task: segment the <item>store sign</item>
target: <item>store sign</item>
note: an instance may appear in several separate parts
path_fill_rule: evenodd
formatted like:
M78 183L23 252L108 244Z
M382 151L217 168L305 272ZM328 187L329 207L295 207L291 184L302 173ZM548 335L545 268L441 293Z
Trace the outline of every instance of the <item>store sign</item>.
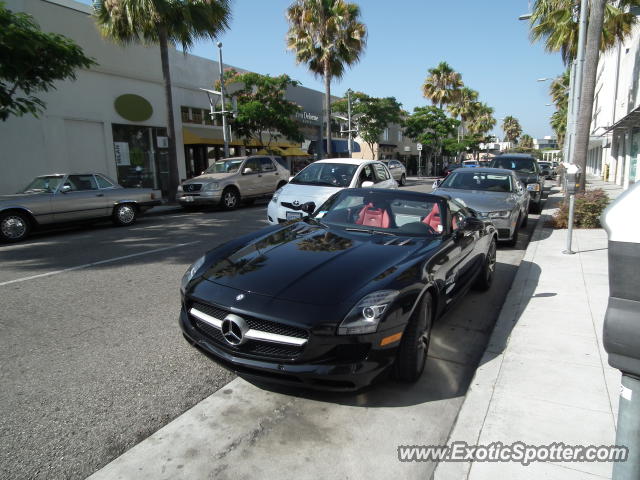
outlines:
M295 117L301 120L305 123L319 123L320 119L319 115L314 113L304 111L300 112L297 112Z
M114 142L114 147L115 161L117 166L129 166L131 165L129 149L129 144L126 142Z
M146 99L138 95L132 94L124 94L116 98L114 102L114 108L119 115L124 118L131 121L138 122L147 120L153 115L153 107Z

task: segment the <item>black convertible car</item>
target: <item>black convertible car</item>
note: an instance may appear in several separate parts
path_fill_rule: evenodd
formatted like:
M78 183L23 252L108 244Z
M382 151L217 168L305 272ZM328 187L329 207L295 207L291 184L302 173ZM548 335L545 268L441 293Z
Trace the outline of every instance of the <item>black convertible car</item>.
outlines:
M452 303L473 286L483 290L489 288L494 274L496 258L496 230L490 222L477 218L474 213L448 197L398 190L346 189L337 193L307 218L266 228L217 247L195 262L183 276L180 325L187 340L222 364L240 375L251 379L335 390L356 390L370 383L389 368L398 380L411 382L419 378L424 368L432 325ZM302 208L313 212L315 206L304 204Z

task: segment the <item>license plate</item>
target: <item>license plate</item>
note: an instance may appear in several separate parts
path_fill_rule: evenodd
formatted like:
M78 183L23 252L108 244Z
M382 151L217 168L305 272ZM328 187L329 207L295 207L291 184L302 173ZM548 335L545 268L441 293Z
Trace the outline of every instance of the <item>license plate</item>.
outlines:
M192 196L184 196L183 199L185 202L192 202L194 201L194 197Z
M287 211L286 214L286 220L293 220L302 218L302 213L300 212L293 212Z

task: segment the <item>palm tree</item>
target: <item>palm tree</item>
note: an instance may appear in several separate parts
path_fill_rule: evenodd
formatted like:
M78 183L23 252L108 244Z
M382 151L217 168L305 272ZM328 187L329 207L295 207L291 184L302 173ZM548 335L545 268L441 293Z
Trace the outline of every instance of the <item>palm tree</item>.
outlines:
M227 0L94 0L93 5L95 17L102 35L116 43L124 45L132 43L155 44L159 45L163 72L167 114L167 126L169 145L169 198L174 201L179 180L175 139L175 128L171 80L168 53L169 43L173 46L179 44L185 52L198 40L215 38L228 28L230 17L230 6Z
M428 70L429 75L425 80L423 87L423 93L424 97L431 100L434 105L438 104L442 110L443 105L455 103L459 96L463 83L460 74L454 71L448 63L443 61L439 63L437 67Z
M328 156L332 154L331 135L331 78L341 78L345 70L345 66L351 66L358 62L365 48L367 32L365 25L359 21L360 9L358 5L341 0L296 0L287 10L287 17L289 28L286 38L287 48L295 52L297 63L306 63L310 71L324 79L325 89L325 115L327 143L326 151Z
M559 147L562 148L566 132L568 107L569 88L570 76L570 71L568 68L564 73L557 77L550 85L550 93L552 100L556 107L556 110L552 116L550 123L557 137Z
M465 124L472 116L476 107L478 97L479 93L471 88L464 87L459 90L459 93L455 101L448 106L449 112L454 116L460 118L461 122L462 135L464 135Z
M515 144L522 133L522 129L519 122L514 116L508 116L503 119L502 128L508 141Z
M484 103L480 102L476 102L473 107L473 111L469 120L469 130L472 135L479 136L484 136L494 128L496 124L496 120L493 115L494 111L493 109Z
M526 148L533 149L534 147L533 139L530 135L526 134L523 134L518 145L522 148Z
M561 52L564 63L568 64L577 57L578 35L579 26L578 21L580 6L580 0L536 0L532 11L530 34L532 41L544 40L546 50L550 52ZM637 22L637 16L628 10L627 6L638 6L638 0L615 0L606 2L604 17L604 21L600 43L600 50L605 51L615 45L617 41L622 41L628 38Z

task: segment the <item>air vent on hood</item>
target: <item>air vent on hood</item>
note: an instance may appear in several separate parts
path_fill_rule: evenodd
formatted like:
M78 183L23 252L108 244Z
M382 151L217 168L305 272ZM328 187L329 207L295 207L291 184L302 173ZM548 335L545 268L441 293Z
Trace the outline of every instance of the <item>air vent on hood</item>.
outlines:
M412 239L408 238L404 239L395 237L391 239L384 242L382 243L385 245L390 245L401 246L410 245L414 243Z

